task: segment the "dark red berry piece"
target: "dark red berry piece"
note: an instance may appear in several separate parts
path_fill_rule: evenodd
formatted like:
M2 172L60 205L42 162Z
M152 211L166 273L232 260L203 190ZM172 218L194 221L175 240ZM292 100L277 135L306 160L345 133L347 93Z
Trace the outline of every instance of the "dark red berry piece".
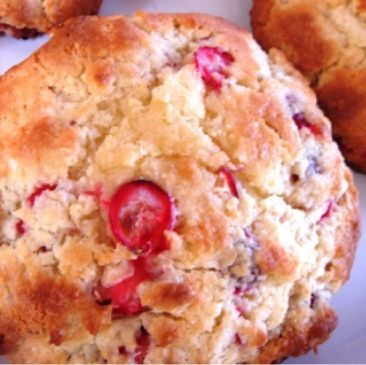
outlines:
M219 171L219 174L224 177L231 193L231 194L237 198L239 198L239 195L237 187L237 183L235 178L232 172L227 168L226 167L222 167Z
M222 86L223 80L228 77L227 69L234 61L234 57L229 53L225 51L219 47L214 47L204 46L199 48L196 52L194 56L195 65L202 78L206 85L210 87L215 90L219 90Z
M126 348L125 346L120 346L118 350L118 351L120 355L124 355L125 356L129 354L129 353Z
M236 296L240 296L243 292L241 288L239 287L235 287L234 290L234 295Z
M144 327L141 327L140 332L137 334L135 338L137 345L135 352L135 359L134 359L136 364L143 364L146 357L148 353L150 345L151 345L151 337Z
M330 217L331 214L333 210L334 206L334 201L332 200L327 202L326 209L322 216L320 217L319 222L319 223Z
M26 229L25 224L23 220L19 219L16 224L15 227L18 234L20 236L24 235L26 233Z
M302 128L306 128L311 131L310 132L316 136L322 136L323 133L321 128L318 125L312 124L307 120L304 114L305 113L297 113L292 116L295 123L299 130L304 129Z
M168 248L168 244L164 238L164 231L172 229L174 222L174 205L168 194L158 186L151 182L142 180L127 183L119 187L110 202L109 211L109 218L112 231L115 237L122 243L129 248L143 253L146 255L152 252L159 252Z
M112 305L114 313L117 313L127 315L135 315L140 313L144 310L137 292L138 286L144 281L153 279L158 275L150 263L149 258L141 257L136 260L129 261L133 267L131 275L118 283L108 288L102 287L98 289L98 293L101 299L100 302L109 301Z
M235 336L235 343L240 346L245 346L247 343L247 341L245 341L241 338L243 337L239 335L241 334L236 333Z
M57 188L57 184L43 184L36 188L36 189L27 199L28 204L31 206L33 206L35 202L38 198L40 196L46 191L53 191Z

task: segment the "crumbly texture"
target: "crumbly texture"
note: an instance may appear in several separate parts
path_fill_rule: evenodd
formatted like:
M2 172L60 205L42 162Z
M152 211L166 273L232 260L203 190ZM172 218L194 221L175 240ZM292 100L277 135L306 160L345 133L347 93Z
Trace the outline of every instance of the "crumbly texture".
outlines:
M316 349L336 326L337 318L330 306L330 297L348 279L359 234L358 198L351 174L331 136L330 123L318 108L315 96L302 77L277 50L266 55L247 32L221 19L202 15L152 15L141 13L134 17L78 18L57 30L49 42L22 64L12 69L0 79L0 309L0 351L15 363L126 363L139 360L148 363L268 363ZM115 316L109 304L97 302L93 289L101 282L113 281L134 254L115 240L110 230L105 203L121 184L140 178L152 181L166 191L175 202L177 215L174 229L164 232L170 248L156 257L156 266L162 272L157 278L140 284L138 294L146 310L136 316ZM220 89L212 89L204 82L194 62L194 54L203 47L219 47L231 55L233 62L228 66ZM219 171L223 167L230 169L237 180L239 198L233 196ZM307 128L298 128L293 119L294 112L300 112L323 133L315 135ZM53 184L54 188L44 191L31 207L29 197L41 184ZM143 356L138 356L141 335L150 337Z
M90 15L97 14L103 0L1 0L0 5L0 33L5 33L15 37L24 39L34 37L38 34L48 32L54 27L73 17L83 15Z
M254 0L252 12L252 25L255 37L266 50L275 47L283 51L290 61L304 73L317 93L320 105L333 124L334 136L347 160L353 167L366 174L366 61L364 48L366 43L366 0L324 0L320 1L304 0Z

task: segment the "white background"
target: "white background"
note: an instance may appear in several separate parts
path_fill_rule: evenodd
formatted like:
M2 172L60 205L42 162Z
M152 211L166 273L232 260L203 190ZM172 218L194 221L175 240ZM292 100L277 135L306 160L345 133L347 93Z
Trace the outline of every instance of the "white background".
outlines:
M330 340L320 348L318 354L312 354L296 359L290 359L286 362L307 363L366 363L366 257L366 235L361 240L351 279L345 287L333 298L333 304L339 314L340 324ZM248 0L115 0L105 0L102 10L102 15L117 14L131 14L136 10L143 10L165 12L204 12L216 15L220 15L240 25L249 27L249 12L252 2ZM0 40L0 73L22 60L46 41L46 37L31 41L16 41L3 36ZM366 176L356 175L356 182L360 191L363 216L363 226L366 226Z

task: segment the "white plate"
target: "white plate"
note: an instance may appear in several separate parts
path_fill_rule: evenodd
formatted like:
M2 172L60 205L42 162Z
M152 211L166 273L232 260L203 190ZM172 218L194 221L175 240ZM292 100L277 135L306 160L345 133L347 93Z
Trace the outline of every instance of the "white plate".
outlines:
M366 266L363 262L363 258L366 258L366 235L361 240L351 279L345 287L334 298L333 303L339 315L340 321L339 326L329 341L324 345L320 347L318 354L309 354L301 358L288 360L287 362L302 363L366 363ZM204 12L225 17L238 24L249 27L249 11L252 1L245 0L143 0L106 0L102 9L102 14L106 15L113 14L131 14L137 10L142 10L164 12ZM33 41L16 41L5 37L0 39L0 73L22 60L29 54L47 40L47 36ZM356 175L356 182L360 191L363 216L363 226L366 226L366 176Z

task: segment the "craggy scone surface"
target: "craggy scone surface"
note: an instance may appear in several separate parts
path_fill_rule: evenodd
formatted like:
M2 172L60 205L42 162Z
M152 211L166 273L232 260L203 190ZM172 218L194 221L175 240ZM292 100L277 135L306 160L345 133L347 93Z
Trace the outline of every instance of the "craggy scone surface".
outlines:
M101 4L102 0L0 0L0 33L4 32L19 38L25 38L34 36L39 32L48 32L55 26L62 23L69 18L82 15L89 15L97 13Z
M202 15L154 15L140 14L135 17L88 18L73 20L57 31L51 41L26 61L3 76L0 82L0 211L1 215L0 278L0 349L12 362L76 362L215 363L270 362L316 348L336 326L337 319L329 304L330 296L348 278L359 233L358 199L351 175L331 137L330 124L317 107L314 94L279 52L263 53L250 34L220 19ZM139 275L140 251L128 248L115 235L110 223L114 194L125 184L143 179L161 188L174 206L174 223L164 232L165 248L147 260L154 275L138 283L135 294L140 308L129 315L118 309L113 301L125 290L126 283ZM100 298L100 287L122 289L114 291L114 298Z
M308 0L254 0L252 12L252 24L255 37L264 48L276 47L283 51L288 58L307 76L316 92L321 106L332 122L334 135L349 163L360 171L366 173L366 60L365 56L366 36L366 0L324 0L320 1Z

